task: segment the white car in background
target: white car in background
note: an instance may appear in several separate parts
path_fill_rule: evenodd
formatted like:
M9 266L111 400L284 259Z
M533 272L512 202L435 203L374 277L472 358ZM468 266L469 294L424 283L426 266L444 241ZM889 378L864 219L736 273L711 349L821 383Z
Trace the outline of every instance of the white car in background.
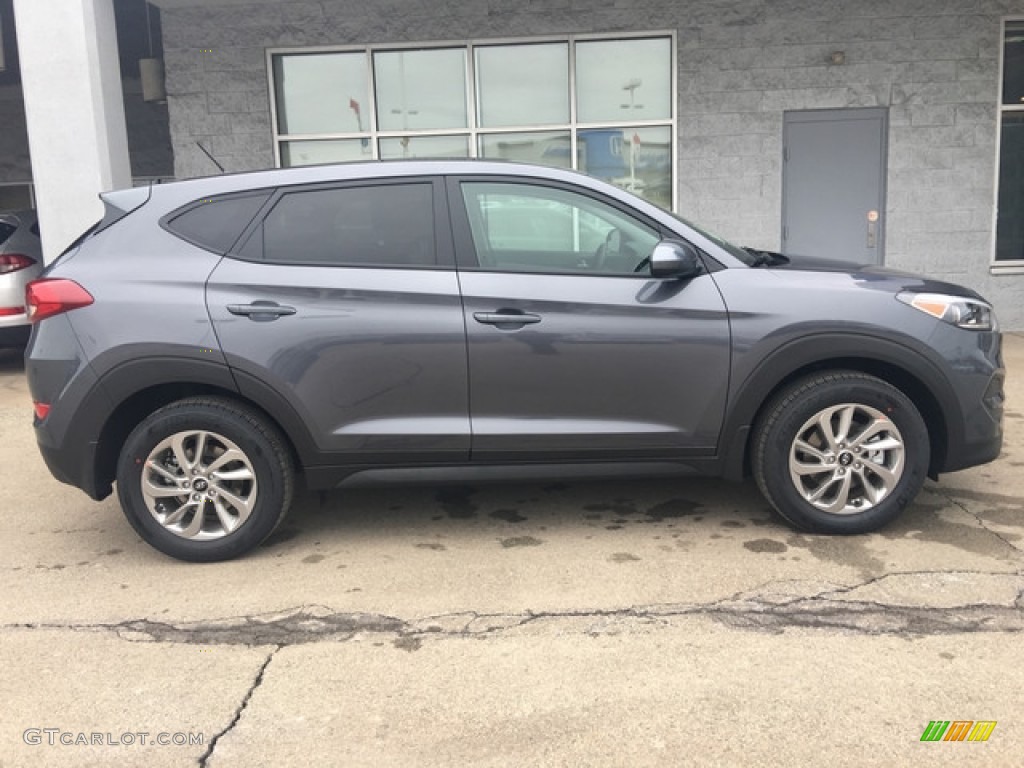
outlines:
M39 275L43 268L42 250L36 211L0 212L0 347L24 346L28 340L30 327L25 308L25 285Z

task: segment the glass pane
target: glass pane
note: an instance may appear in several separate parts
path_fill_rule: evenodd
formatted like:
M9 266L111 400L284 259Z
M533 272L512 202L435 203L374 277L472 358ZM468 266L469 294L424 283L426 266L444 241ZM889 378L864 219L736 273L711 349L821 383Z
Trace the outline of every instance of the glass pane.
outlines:
M368 79L365 53L338 53L283 55L274 56L274 81L278 119L279 134L301 134L358 132L369 129L368 98Z
M431 184L419 183L344 188L292 193L283 196L266 218L263 225L263 242L266 261L369 266L430 266L435 265L434 220Z
M671 47L669 38L593 41L576 43L577 120L584 123L595 122L664 119L671 119Z
M374 54L378 123L380 130L424 130L468 127L466 99L466 49L435 49L382 52Z
M1005 27L1004 46L1003 103L1009 105L1013 104L1018 105L1024 104L1024 22L1020 21L1007 22Z
M1006 113L1003 117L1001 134L996 260L1024 260L1024 216L1020 215L1024 207L1024 113Z
M571 147L571 140L569 132L529 132L519 133L486 134L479 136L479 155L484 158L507 160L517 162L531 163L564 168L572 168Z
M252 220L269 196L269 192L258 194L208 200L171 220L167 225L171 231L187 240L218 253L225 253L235 242Z
M666 209L671 209L672 191L672 132L670 126L606 129L580 129L577 134L578 152L580 159L579 170L628 190Z
M380 139L380 158L385 159L418 158L465 158L469 156L467 136L412 136L414 137L388 138Z
M281 158L282 166L286 167L371 159L371 147L369 139L346 139L342 140L297 141L281 142Z
M564 43L480 47L475 49L478 96L479 124L485 127L567 124L569 120L569 88L568 45Z
M523 184L466 182L462 187L478 259L482 268L518 272L563 272L634 275L639 266L644 275L643 264L658 241L658 234L647 226L616 209L589 197L559 189Z

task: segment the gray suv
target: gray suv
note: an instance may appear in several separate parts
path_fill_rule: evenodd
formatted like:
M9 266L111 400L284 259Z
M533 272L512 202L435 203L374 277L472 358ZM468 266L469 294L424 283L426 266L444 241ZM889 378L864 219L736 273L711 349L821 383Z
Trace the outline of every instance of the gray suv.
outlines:
M39 447L54 476L99 500L116 488L127 520L158 550L186 561L222 560L251 550L278 526L288 510L299 473L308 489L330 489L349 482L638 474L697 471L738 479L751 474L774 509L799 529L842 534L871 531L893 519L917 494L925 478L994 460L1002 447L1003 373L1000 336L991 306L969 289L885 269L802 259L736 247L620 189L574 172L468 160L337 165L222 176L104 194L106 215L26 289L34 329L26 357Z

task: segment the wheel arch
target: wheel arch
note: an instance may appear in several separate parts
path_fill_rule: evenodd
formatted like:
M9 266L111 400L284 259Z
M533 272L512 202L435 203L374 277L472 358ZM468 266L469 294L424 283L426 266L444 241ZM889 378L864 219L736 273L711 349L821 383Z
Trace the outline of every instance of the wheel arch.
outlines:
M226 366L206 361L184 361L180 359L139 359L114 368L101 378L97 390L102 390L107 398L96 397L92 408L85 408L93 427L81 426L84 432L98 435L92 465L92 490L86 489L95 499L104 498L111 493L120 451L128 435L147 415L172 402L195 396L216 396L229 399L254 409L280 432L296 468L300 470L310 462L314 449L313 441L301 420L279 395L265 388L257 389L250 387L243 394Z
M950 445L963 440L959 405L951 386L939 369L923 352L891 340L869 337L826 334L786 345L763 360L734 392L723 430L722 474L733 479L742 479L750 474L750 458L754 428L767 406L779 391L798 379L827 370L850 370L874 376L900 389L913 403L927 424L931 451L928 474L934 477L945 464Z

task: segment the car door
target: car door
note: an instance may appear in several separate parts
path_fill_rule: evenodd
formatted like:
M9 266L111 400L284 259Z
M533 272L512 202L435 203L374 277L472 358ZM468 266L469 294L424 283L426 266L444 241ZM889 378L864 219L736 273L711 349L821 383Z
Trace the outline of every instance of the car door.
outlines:
M552 182L500 177L450 179L449 188L468 338L472 456L474 461L673 458L711 454L716 445L725 403L729 368L729 327L722 299L709 273L687 280L652 279L645 261L660 238L659 228L634 210L594 192Z
M217 335L241 388L270 387L301 419L327 462L368 464L423 460L466 462L469 450L468 388L465 332L442 181L429 177L289 188L276 193L208 280L207 302Z

